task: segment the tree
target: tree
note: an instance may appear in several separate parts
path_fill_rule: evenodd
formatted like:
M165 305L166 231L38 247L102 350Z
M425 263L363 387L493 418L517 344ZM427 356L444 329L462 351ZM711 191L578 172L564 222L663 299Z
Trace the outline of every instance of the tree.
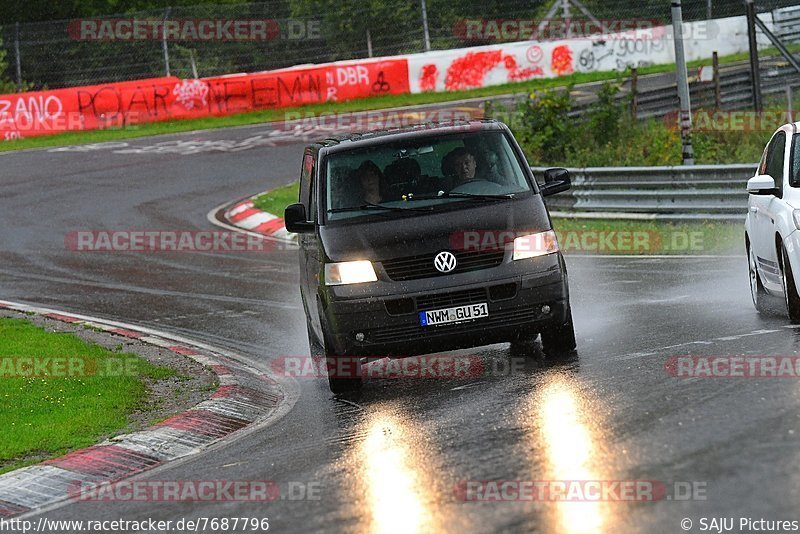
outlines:
M4 94L11 93L16 91L16 84L5 76L9 66L6 59L7 53L3 46L2 40L0 38L0 94Z

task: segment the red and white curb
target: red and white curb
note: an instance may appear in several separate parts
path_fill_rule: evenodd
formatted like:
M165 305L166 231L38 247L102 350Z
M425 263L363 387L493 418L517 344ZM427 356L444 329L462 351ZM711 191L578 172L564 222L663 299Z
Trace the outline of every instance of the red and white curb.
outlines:
M223 218L232 225L245 230L287 241L296 242L296 234L289 233L286 229L282 218L276 215L261 210L255 207L254 199L265 193L261 193L242 201L236 203L231 207L224 211Z
M67 501L75 494L76 489L86 485L110 483L195 454L249 427L264 424L287 413L296 399L296 393L273 378L235 359L235 354L177 336L121 323L0 300L0 309L34 313L57 320L87 326L154 345L188 357L212 369L218 377L220 386L207 400L148 429L111 438L102 443L38 464L0 475L0 518L9 518Z

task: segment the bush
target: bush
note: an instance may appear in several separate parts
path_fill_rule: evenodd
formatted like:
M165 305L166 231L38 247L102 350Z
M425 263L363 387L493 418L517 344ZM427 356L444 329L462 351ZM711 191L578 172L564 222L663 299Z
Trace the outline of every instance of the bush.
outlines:
M571 107L569 91L545 91L537 93L519 104L515 110L509 112L499 106L487 105L485 109L486 116L503 120L510 125L531 163L537 166L635 166L678 165L682 164L680 131L674 117L665 119L634 120L628 112L628 102L618 96L620 85L605 82L598 93L598 100L584 117L569 119ZM699 132L692 135L696 164L752 163L759 160L764 147L772 132L725 131L721 132Z
M569 93L571 86L564 90L546 90L533 94L518 106L518 119L520 131L520 142L528 153L537 161L553 161L565 159L566 155L574 134L568 115L571 108Z
M8 63L6 59L7 53L3 46L2 40L0 40L0 94L8 94L16 91L16 84L13 82L5 78L4 74L8 68Z

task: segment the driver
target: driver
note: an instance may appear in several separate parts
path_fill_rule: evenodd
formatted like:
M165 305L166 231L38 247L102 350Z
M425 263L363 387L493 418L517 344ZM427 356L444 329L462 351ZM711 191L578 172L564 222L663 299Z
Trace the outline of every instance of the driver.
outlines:
M458 147L446 155L445 159L451 162L453 172L457 180L454 187L468 182L479 180L476 176L476 170L477 166L475 156L467 149L463 147Z

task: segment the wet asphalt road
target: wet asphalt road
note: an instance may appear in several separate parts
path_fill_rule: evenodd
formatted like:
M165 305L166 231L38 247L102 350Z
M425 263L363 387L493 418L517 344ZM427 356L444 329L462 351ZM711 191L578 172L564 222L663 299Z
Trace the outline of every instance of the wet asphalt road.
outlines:
M494 373L466 379L370 380L361 396L346 403L331 397L325 379L298 379L299 400L284 419L193 459L148 472L140 478L155 480L274 480L283 486L304 484L318 492L317 500L285 500L269 503L73 503L44 513L49 519L164 519L247 516L268 518L273 532L344 531L517 531L562 532L601 531L680 532L680 519L708 517L800 519L796 506L800 492L800 386L796 379L683 379L670 377L663 367L668 357L680 355L797 355L800 338L785 320L759 318L749 299L745 257L695 258L615 258L568 255L579 354L564 364L552 363L540 356L528 359L508 377L503 371L521 359L504 344L457 353L479 356ZM162 329L237 351L252 364L267 370L276 357L308 354L298 289L295 252L212 254L81 253L65 250L64 234L74 230L208 230L207 212L218 204L292 181L298 172L301 145L263 146L231 153L230 147L259 133L258 127L127 142L127 146L79 151L38 151L0 155L0 298L39 304ZM468 480L656 480L673 492L673 483L692 483L705 490L702 499L631 503L462 502L454 488ZM177 139L205 148L186 155L147 147Z

